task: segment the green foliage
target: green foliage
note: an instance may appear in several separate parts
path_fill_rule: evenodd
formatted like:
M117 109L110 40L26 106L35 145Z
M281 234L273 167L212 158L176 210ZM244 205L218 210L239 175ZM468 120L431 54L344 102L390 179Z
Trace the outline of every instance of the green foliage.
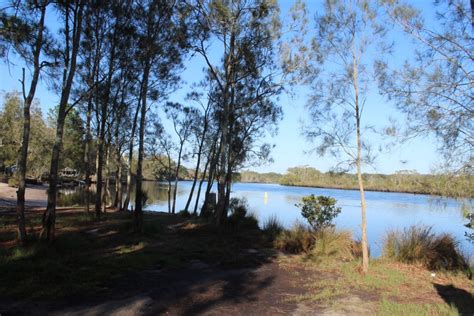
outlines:
M315 242L315 237L313 231L307 227L301 224L296 224L289 230L287 230L278 235L274 242L274 247L285 252L297 254L304 253L309 254Z
M331 226L333 221L341 211L341 208L335 206L336 202L336 199L326 196L315 196L312 194L302 198L301 203L296 204L297 207L301 209L301 214L308 222L312 226L314 230L319 230L323 228Z
M458 270L470 272L468 262L459 250L457 241L450 234L436 234L432 232L432 228L423 226L412 226L402 231L389 231L385 238L383 249L383 256L392 260L407 263L418 263L423 265L429 269L454 271Z

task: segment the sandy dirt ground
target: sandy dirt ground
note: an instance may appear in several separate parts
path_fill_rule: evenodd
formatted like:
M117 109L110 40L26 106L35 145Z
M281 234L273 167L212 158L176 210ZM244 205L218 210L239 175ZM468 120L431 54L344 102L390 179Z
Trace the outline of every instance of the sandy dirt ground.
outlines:
M26 202L26 206L31 207L46 207L47 203L47 186L41 185L28 185L26 191L26 197L25 195ZM16 206L16 193L17 189L9 186L5 183L0 183L0 206Z

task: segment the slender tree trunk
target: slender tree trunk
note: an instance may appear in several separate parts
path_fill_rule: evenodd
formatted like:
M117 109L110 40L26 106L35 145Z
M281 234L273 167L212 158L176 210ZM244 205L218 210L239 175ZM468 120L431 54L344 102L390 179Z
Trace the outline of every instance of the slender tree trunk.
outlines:
M361 201L361 212L362 220L361 224L362 236L361 245L362 243L363 262L362 264L363 272L366 273L368 272L369 259L368 252L367 229L366 216L366 205L364 188L362 176L361 171L361 151L360 128L360 120L358 117L357 130L357 175L360 193Z
M123 209L127 212L130 201L132 184L132 165L133 155L134 141L137 124L138 119L138 115L140 111L141 105L141 92L139 98L137 106L132 124L132 128L129 142L128 159L127 173L126 190L126 196L125 200L123 204Z
M76 62L79 49L80 41L82 30L82 21L84 4L81 0L76 6L73 13L74 24L71 55L69 60L69 51L66 52L66 61L63 73L63 84L61 92L61 97L59 107L55 141L53 147L50 172L50 182L49 186L47 208L43 215L41 238L46 239L51 243L55 237L55 228L57 193L57 188L59 161L59 157L62 144L64 124L66 116L66 111L70 93L76 69ZM68 22L69 16L69 6L66 6L66 16L65 14L66 24L65 30L66 36L66 43L69 43L69 26Z
M354 47L353 49L353 83L355 95L355 109L356 127L357 149L357 159L356 157L357 175L359 188L361 201L361 226L362 238L361 242L362 250L362 269L364 273L368 273L369 262L368 249L367 234L366 211L366 203L365 198L364 187L361 170L361 159L362 161L361 153L362 147L360 127L361 119L360 115L359 100L358 73L358 66L357 55Z
M176 210L175 208L176 206L176 201L178 185L179 174L179 170L181 165L181 161L182 151L184 145L184 141L181 141L178 155L178 159L176 168L175 173L175 182L174 186L173 197L172 214L175 214Z
M227 123L225 123L222 129L223 133L221 137L220 160L219 166L220 170L218 180L218 197L216 215L216 225L221 226L224 222L225 218L224 217L225 208L226 190L226 173L225 175L226 167L226 157L227 137Z
M121 190L121 181L122 165L121 161L120 148L118 148L116 152L116 159L115 180L115 193L113 207L119 210L121 210L121 202L120 198Z
M99 131L98 143L97 158L96 181L96 192L95 209L96 219L98 220L100 219L103 197L102 185L103 181L104 149L105 131L106 111L106 107L103 103L102 108L102 114L100 122Z
M143 221L143 210L142 212L143 203L142 180L143 180L142 167L144 155L144 142L146 122L147 102L148 80L150 69L151 68L147 65L144 70L143 80L141 92L142 96L141 113L139 131L139 147L137 164L136 187L135 207L134 218L134 231L138 233L142 233Z
M18 225L17 238L21 246L25 244L27 235L26 233L25 216L24 214L25 206L26 176L30 129L31 121L30 114L30 110L34 97L41 69L39 60L43 43L43 34L46 9L46 5L42 3L41 6L41 13L38 25L38 31L33 56L34 69L29 91L27 96L23 95L24 99L23 128L22 143L18 166L18 175L19 185L17 193L17 202L16 213ZM25 70L23 67L23 75L22 82L23 94L25 94Z
M171 157L169 151L167 151L168 166L167 175L168 191L167 189L168 205L168 213L172 214L171 213L171 193L172 183L170 175L171 171L171 164L172 162Z
M55 237L55 223L56 215L57 193L58 174L59 164L59 158L62 144L64 125L66 116L65 109L60 107L58 116L56 132L56 139L53 147L50 171L47 208L43 215L42 222L43 227L41 234L41 238L52 242Z
M188 198L185 208L186 213L187 212L192 199L195 187L197 182L200 164L201 163L201 159L202 151L204 143L207 130L207 118L204 124L202 136L198 149L198 156L196 164L195 172L194 173L193 182ZM198 196L197 198L196 202L198 200ZM195 212L193 213L196 213L196 209Z
M201 214L206 214L208 211L207 206L208 208L208 197L213 185L214 180L216 176L217 170L217 161L218 157L217 156L220 151L221 147L221 145L219 142L219 146L216 151L217 140L218 142L218 137L216 137L214 144L211 154L210 158L209 156L210 161L210 165L209 169L208 180L205 193L203 206L202 206L201 210Z
M84 156L85 174L86 196L86 210L89 215L90 212L90 196L91 174L91 168L90 163L92 142L91 127L92 105L92 98L90 98L88 102L86 120L86 130L85 151Z
M197 215L197 211L201 192L203 183L205 181L207 170L209 166L209 160L207 160L199 183L198 188L197 194L195 202L193 214L196 215Z
M103 200L103 211L104 215L106 213L107 203L108 203L110 194L109 195L110 179L109 167L110 157L110 143L105 145L105 155L105 176Z

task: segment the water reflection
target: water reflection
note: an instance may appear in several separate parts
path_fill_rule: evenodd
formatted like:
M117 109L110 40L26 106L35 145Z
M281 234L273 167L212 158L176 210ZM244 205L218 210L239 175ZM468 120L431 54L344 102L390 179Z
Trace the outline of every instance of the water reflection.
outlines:
M381 242L388 229L401 229L417 224L433 226L434 231L451 233L459 240L465 252L474 256L474 246L464 238L466 220L463 218L462 209L463 203L473 204L472 200L459 201L452 199L437 198L425 195L419 195L400 193L366 192L367 203L368 235L372 256L378 256L381 252ZM261 224L274 215L287 227L291 227L297 221L303 221L299 210L295 205L303 196L311 194L320 195L328 195L337 199L337 204L343 209L336 221L336 225L341 228L352 229L356 238L360 236L360 209L359 192L354 190L341 190L282 186L274 184L255 184L235 183L232 189L232 197L245 197L248 201L251 211L255 213ZM144 182L143 187L147 194L148 200L144 209L154 211L167 211L168 188L166 183L150 182ZM191 182L181 181L178 187L176 209L178 211L184 208L191 188ZM69 198L75 194L84 197L84 193L79 189L73 194L67 193ZM195 196L190 204L194 208ZM132 194L132 206L134 202L134 194ZM202 195L199 202L202 203ZM113 191L110 196L114 196Z

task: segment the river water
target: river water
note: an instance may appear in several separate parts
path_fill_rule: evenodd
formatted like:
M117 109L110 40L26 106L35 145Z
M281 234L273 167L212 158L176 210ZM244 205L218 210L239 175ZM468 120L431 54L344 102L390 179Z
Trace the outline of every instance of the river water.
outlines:
M412 225L423 225L432 226L433 231L451 233L460 243L461 249L469 256L474 257L474 245L465 238L464 233L469 229L464 226L467 222L463 216L463 204L469 203L473 204L472 200L462 201L431 196L402 193L372 192L366 192L367 208L367 232L372 256L376 257L380 255L383 238L388 230L408 228ZM248 202L251 212L255 213L261 224L272 216L276 216L285 227L290 228L297 221L304 222L299 210L295 205L303 196L311 194L331 196L337 200L337 205L343 209L335 221L336 227L352 230L355 238L360 238L360 196L358 190L345 190L299 187L283 186L276 184L235 183L232 188L232 197L245 198ZM147 193L148 198L145 210L167 212L167 184L155 182L144 182L144 189ZM192 183L187 181L182 181L178 184L176 211L184 209ZM194 206L194 198L189 209L192 211Z

